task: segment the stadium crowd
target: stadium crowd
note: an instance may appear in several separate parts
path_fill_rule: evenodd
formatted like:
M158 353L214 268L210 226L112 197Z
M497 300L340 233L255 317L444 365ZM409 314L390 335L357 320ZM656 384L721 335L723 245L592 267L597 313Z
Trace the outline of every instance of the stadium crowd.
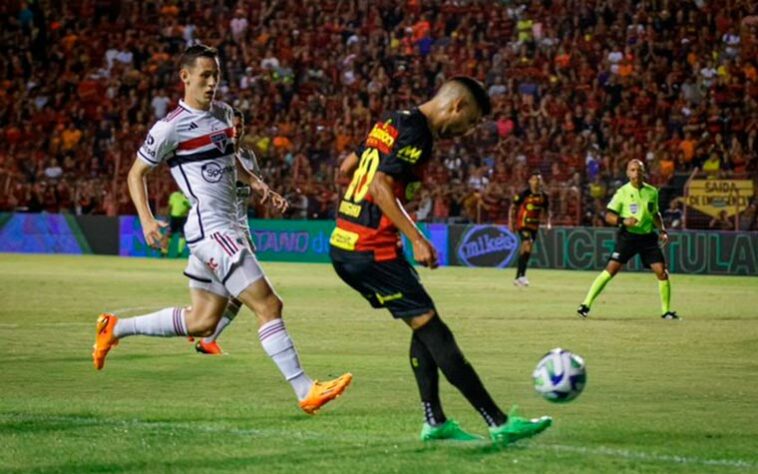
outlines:
M0 4L0 210L121 214L133 213L124 177L149 127L173 108L181 95L176 59L185 47L199 41L220 48L223 78L217 97L244 110L248 125L244 145L254 150L271 185L291 200L290 218L332 218L340 184L334 168L359 142L382 112L424 102L445 78L466 73L484 82L493 101L494 112L471 137L440 143L425 178L427 185L415 204L418 219L437 222L506 221L512 195L524 188L531 170L540 168L551 198L554 225L601 225L605 203L623 180L626 161L637 157L648 164L650 182L661 187L674 216L684 179L695 169L711 177L758 178L758 6L747 0L582 0L503 1L481 0L276 0L12 1ZM152 207L161 211L174 187L166 170L150 175Z

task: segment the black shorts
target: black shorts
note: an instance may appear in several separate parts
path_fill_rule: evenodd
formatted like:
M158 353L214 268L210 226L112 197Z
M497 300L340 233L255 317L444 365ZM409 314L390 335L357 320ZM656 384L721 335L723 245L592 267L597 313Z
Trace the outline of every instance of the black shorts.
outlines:
M658 242L658 235L655 231L648 234L635 234L622 229L618 233L615 247L609 259L620 263L625 264L636 255L639 254L642 262L645 267L649 267L655 263L665 263L664 257Z
M527 241L536 242L538 234L538 230L526 229L528 228L518 229L518 233L522 242Z
M435 310L434 303L420 282L417 272L404 256L388 261L378 262L374 261L373 252L349 252L331 247L331 257L334 269L342 280L358 292L375 308L387 308L395 318L412 318Z
M178 233L183 234L183 228L187 220L187 216L179 217L171 216L169 224L169 234L173 234Z

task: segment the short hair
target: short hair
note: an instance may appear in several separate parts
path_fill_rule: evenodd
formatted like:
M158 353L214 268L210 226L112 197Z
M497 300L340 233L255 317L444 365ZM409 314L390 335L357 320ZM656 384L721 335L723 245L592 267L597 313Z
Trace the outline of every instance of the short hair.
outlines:
M197 59L201 57L204 57L212 59L218 59L219 55L217 49L200 43L198 43L189 47L184 51L180 59L180 68L189 68L194 66Z
M478 106L482 113L482 116L486 116L490 114L492 110L491 101L483 85L477 80L468 76L454 76L451 80L463 85L471 94L474 98Z
M541 171L539 169L535 169L531 171L531 176L542 176Z
M233 116L236 118L239 118L243 120L244 122L245 118L243 113L238 107L234 107L232 108L233 112Z

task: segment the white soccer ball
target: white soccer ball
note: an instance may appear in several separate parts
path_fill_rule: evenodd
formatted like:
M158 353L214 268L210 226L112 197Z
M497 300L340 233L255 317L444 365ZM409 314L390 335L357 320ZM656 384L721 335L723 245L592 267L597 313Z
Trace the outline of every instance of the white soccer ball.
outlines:
M551 402L559 403L571 401L581 393L585 386L587 377L585 364L583 358L566 350L556 347L546 354L539 362L533 373L534 388L542 397Z

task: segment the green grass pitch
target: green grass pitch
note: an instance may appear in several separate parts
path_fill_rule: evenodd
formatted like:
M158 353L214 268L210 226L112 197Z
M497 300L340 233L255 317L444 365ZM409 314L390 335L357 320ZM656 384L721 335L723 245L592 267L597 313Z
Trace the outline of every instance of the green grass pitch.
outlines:
M90 357L96 314L109 309L128 316L189 302L182 261L92 257L0 255L0 472L320 472L662 472L758 472L758 278L673 275L673 305L684 321L660 321L657 283L651 274L622 273L610 283L585 322L574 313L596 273L532 270L530 289L513 288L511 270L448 268L419 271L441 314L494 397L505 409L516 402L527 416L553 415L554 426L538 438L497 451L485 444L464 447L449 445L425 446L417 440L422 414L408 360L409 330L385 311L373 310L337 278L329 265L265 263L265 268L285 302L285 318L309 375L322 378L352 370L355 382L345 395L312 418L300 412L289 387L259 346L254 319L246 309L220 340L227 357L198 356L186 339L128 338L112 351L102 372L94 371ZM588 386L576 401L563 405L548 404L533 392L530 373L541 355L557 345L583 355L588 367ZM472 432L487 433L483 422L446 381L441 382L446 413Z

